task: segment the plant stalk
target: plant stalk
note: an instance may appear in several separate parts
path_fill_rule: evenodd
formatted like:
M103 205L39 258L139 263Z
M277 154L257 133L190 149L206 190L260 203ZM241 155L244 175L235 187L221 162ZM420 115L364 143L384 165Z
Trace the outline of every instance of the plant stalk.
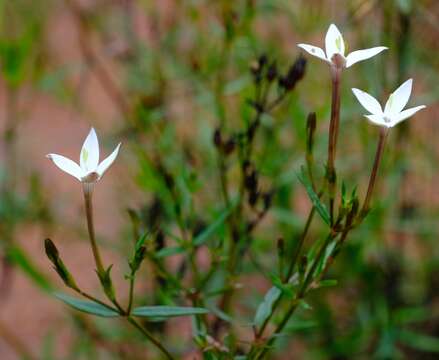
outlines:
M93 216L92 197L94 183L89 183L83 182L83 189L87 222L89 237L94 258L97 270L99 274L103 274L105 272L98 247L96 242L94 228Z
M388 135L389 129L382 127L380 130L380 134L375 156L373 167L370 176L366 197L362 208L361 213L360 211L361 216L365 216L370 209L370 203L374 188L376 183L376 179L379 167L381 162L386 140Z
M175 359L166 349L161 343L159 340L155 339L153 335L144 327L131 317L127 317L128 322L129 322L141 332L150 341L164 354L166 358L170 360L174 360Z
M324 244L323 244L315 258L313 263L305 278L305 279L295 299L290 306L287 312L284 316L281 321L276 328L273 334L268 341L266 345L259 354L255 356L255 360L262 359L269 350L271 345L272 345L277 337L272 336L281 332L297 308L301 300L305 295L309 285L311 284L315 272L319 264L325 253L326 249L329 243L338 235L332 231L331 231L325 240Z
M335 160L339 128L340 108L341 91L340 90L342 67L339 65L332 64L331 67L332 89L331 114L329 130L328 152L327 167L327 178L329 194L329 205L331 224L333 223L334 215L334 204L336 185Z

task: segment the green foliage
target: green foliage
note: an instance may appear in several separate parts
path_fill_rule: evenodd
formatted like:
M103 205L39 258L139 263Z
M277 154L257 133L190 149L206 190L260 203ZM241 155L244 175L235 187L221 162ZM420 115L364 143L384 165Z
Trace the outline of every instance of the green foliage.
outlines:
M205 309L201 308L186 307L166 306L142 306L133 309L132 314L133 316L144 317L152 321L164 321L168 319L168 318L185 316L189 316L207 314L209 311Z
M257 309L254 320L254 324L259 328L268 318L273 310L273 305L279 298L282 292L278 287L271 287L267 292L264 297L263 301L259 305Z
M54 296L68 305L72 307L77 310L94 315L102 317L116 317L120 316L118 312L109 307L103 305L92 301L83 300L79 299L60 293L55 293Z
M431 1L346 2L335 10L330 2L258 1L185 1L163 7L148 1L94 2L87 4L74 0L59 4L49 0L19 0L0 4L0 69L4 114L0 171L0 289L9 296L13 317L17 291L25 291L19 272L43 293L64 284L77 292L77 299L57 292L57 297L71 307L89 315L118 318L111 322L73 312L71 347L62 349L66 359L161 357L160 343L177 359L191 354L209 359L263 359L290 357L309 359L417 359L434 357L438 350L436 310L438 210L434 184L438 161L428 113L391 131L372 198L372 209L362 209L379 132L365 121L350 89L356 86L380 97L411 76L415 77L414 103L434 104L438 97L435 22L437 12ZM99 288L85 289L94 274L76 270L84 247L77 246L86 234L78 187L63 181L41 164L46 151L71 151L61 137L58 145L41 136L56 138L67 117L81 130L85 123L107 128L108 144L119 140L124 144L116 166L95 190L95 230L105 269L97 275L108 305L92 295ZM316 58L300 57L296 42L324 45L324 33L331 22L337 23L349 42L348 51L380 45L389 46L388 53L343 71L341 86L341 117L334 172L327 171L328 131L331 114L331 69ZM39 352L35 340L23 338L21 331L12 331L25 346L46 359L58 359L59 324L43 324L41 337L46 339ZM43 248L34 240L50 234L60 246L69 242L61 256L52 242L45 244L46 254L62 281L50 282ZM131 223L117 217L128 207ZM59 189L71 185L72 194L60 196ZM175 332L174 328L188 329L192 323L192 333ZM87 269L96 267L87 254ZM146 342L139 342L133 331L143 335ZM75 133L64 134L80 144ZM18 350L17 357L33 358Z

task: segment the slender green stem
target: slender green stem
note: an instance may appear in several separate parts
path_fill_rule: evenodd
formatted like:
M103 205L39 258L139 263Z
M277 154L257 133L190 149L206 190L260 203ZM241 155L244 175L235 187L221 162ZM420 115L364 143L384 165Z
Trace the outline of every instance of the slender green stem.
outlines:
M325 253L326 249L329 243L338 235L331 231L328 235L315 258L311 267L307 274L303 283L296 296L296 299L292 303L284 316L281 321L276 328L273 334L268 341L266 345L258 355L254 358L255 360L262 359L269 350L271 346L274 342L276 337L272 336L281 332L297 308L301 299L303 298L307 291L309 286L312 282L314 274L317 268Z
M101 258L98 246L96 242L94 228L93 216L92 197L94 183L88 182L83 182L83 189L87 222L89 236L92 250L99 278L105 273L105 269ZM109 299L116 307L121 314L126 314L125 310L121 307L116 298L113 298L106 293Z
M300 253L308 232L314 216L316 208L312 207L307 219L304 229L301 235L298 243L295 248L292 256L292 260L289 266L286 278L287 282L291 277L296 263L299 257ZM274 303L272 307L272 312L265 320L261 326L258 330L256 336L259 337L263 334L267 326L274 314L277 308L282 300L282 294Z
M166 358L170 360L174 360L175 359L166 349L161 343L159 340L155 339L153 335L143 326L137 322L134 318L128 316L127 318L128 322L132 324L135 327L150 341L161 351Z
M103 306L113 311L119 312L118 309L115 308L110 305L85 292L78 288L71 288L74 290L79 294L86 298Z
M311 225L315 213L315 209L314 205L311 209L309 214L303 231L300 237L299 241L294 250L294 252L291 258L292 260L291 262L288 270L286 279L289 280L293 273L294 268L296 264L302 249L304 243Z
M89 183L83 182L83 191L84 197L87 222L89 237L94 258L98 273L101 274L105 272L104 267L101 258L98 246L97 245L95 237L93 217L92 196L94 183Z
M127 314L130 314L131 312L133 302L134 286L135 278L135 274L133 273L132 272L130 277L129 292L129 298L127 310Z

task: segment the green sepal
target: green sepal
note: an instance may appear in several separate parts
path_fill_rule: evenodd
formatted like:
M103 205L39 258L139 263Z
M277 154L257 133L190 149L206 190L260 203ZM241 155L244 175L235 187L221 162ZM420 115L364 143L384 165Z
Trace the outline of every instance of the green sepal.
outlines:
M110 300L115 301L115 292L111 277L111 270L113 266L114 265L110 265L107 269L102 272L96 271L104 291Z

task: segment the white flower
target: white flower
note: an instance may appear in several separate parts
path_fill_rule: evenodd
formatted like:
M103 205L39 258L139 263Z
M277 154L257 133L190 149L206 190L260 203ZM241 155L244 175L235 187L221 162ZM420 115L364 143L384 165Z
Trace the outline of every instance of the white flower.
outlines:
M298 44L298 46L312 55L317 57L329 63L338 65L333 57L336 54L340 55L345 67L347 68L360 61L368 59L387 49L387 47L380 46L367 49L359 50L352 52L345 56L345 45L342 34L334 24L331 24L328 29L325 39L325 45L326 55L323 49L309 44Z
M354 88L352 90L357 99L366 110L370 112L370 115L365 115L371 122L377 125L390 128L396 125L400 122L410 117L420 110L426 107L425 105L418 106L404 110L403 109L407 104L411 94L412 88L412 78L404 82L404 83L390 95L383 111L379 102L373 97L364 91Z
M92 128L89 133L83 144L80 155L80 165L69 159L63 156L55 154L51 154L45 155L50 159L62 170L78 179L80 181L86 183L92 183L98 181L112 164L117 157L121 143L119 143L115 150L105 159L99 164L99 145L97 136L95 130Z

